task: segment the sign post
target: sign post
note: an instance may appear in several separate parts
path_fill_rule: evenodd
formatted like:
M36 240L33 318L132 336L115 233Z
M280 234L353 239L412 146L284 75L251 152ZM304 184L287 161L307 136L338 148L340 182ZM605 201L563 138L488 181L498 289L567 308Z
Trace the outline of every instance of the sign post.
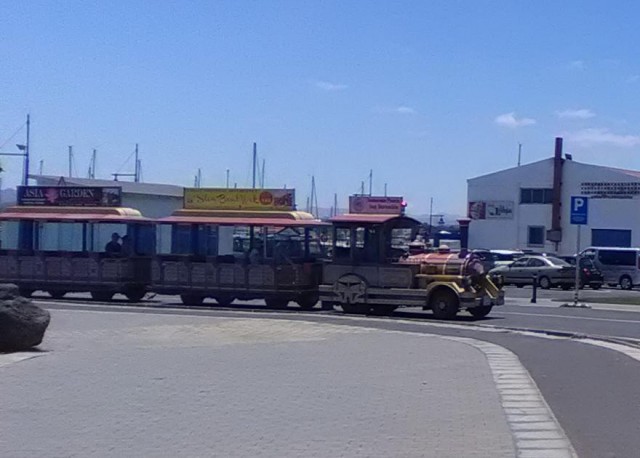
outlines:
M577 226L576 247L575 281L574 298L573 304L566 303L561 306L565 307L577 307L588 308L588 305L584 304L579 304L580 274L580 254L581 226L588 224L588 197L576 196L571 196L571 204L570 223Z

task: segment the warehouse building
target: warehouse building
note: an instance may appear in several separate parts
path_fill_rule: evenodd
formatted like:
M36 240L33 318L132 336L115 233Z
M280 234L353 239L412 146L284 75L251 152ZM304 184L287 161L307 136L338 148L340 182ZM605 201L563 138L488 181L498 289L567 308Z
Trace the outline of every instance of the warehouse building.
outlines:
M570 155L562 156L562 138L556 138L555 157L474 178L468 180L469 244L471 248L506 249L517 249L571 254L577 251L578 226L570 224L570 204L572 195L588 197L588 223L580 228L580 247L597 246L636 247L640 245L640 172L581 163L572 160Z

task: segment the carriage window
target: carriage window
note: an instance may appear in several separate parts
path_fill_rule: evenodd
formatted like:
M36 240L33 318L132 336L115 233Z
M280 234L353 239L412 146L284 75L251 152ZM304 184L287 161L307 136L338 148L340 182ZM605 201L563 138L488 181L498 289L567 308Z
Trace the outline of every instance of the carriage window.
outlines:
M335 250L332 256L337 259L344 259L350 257L350 236L351 232L349 228L335 228L335 240L334 242Z
M83 250L83 224L77 223L54 223L45 222L39 223L38 232L38 236L39 244L38 249L44 251L67 251L78 252Z
M172 226L169 224L159 224L156 229L156 248L158 254L171 254L172 242Z
M2 239L1 248L3 249L14 250L18 249L19 229L20 223L16 221L5 221L1 223L2 227L2 233L1 231Z

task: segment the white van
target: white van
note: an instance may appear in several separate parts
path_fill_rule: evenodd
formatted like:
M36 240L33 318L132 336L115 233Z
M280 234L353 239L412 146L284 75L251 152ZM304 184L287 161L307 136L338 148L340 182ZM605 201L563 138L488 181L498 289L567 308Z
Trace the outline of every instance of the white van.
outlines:
M589 247L581 252L581 256L585 256L592 259L597 269L600 270L604 278L604 283L613 286L619 285L623 289L630 290L636 285L640 285L640 248L597 247Z

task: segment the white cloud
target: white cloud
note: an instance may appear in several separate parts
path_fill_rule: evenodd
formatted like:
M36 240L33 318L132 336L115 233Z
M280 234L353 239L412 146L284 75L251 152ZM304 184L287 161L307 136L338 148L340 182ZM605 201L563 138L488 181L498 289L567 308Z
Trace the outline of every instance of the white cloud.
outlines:
M418 114L417 110L412 107L404 105L392 107L374 107L373 110L374 112L382 114L389 114L410 115Z
M509 113L501 114L495 118L494 122L499 125L510 128L516 128L535 124L536 123L535 119L529 118L517 118L515 112L511 112Z
M568 67L571 69L582 70L584 70L585 66L585 62L582 60L575 60L568 63Z
M640 135L626 135L613 133L608 128L588 128L574 132L568 133L564 136L570 141L585 146L609 145L619 147L629 147L640 146Z
M588 109L568 109L556 112L557 116L562 119L587 119L595 117L595 113Z
M415 114L417 113L415 109L411 107L407 106L398 106L393 109L393 112L400 114Z
M326 91L330 92L335 91L341 91L347 89L348 87L347 85L339 83L335 83L326 81L316 81L313 83L316 88Z

